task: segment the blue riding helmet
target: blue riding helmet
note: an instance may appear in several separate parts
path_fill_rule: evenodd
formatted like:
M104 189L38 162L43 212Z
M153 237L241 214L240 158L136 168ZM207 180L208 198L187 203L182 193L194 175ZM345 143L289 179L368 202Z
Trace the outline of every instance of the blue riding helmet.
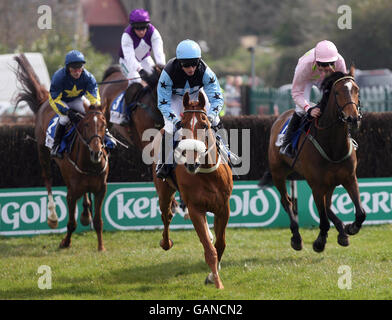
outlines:
M84 56L80 51L74 50L72 50L68 52L65 58L65 64L66 66L71 63L86 63Z
M189 39L185 40L184 40L179 43L176 49L176 58L181 60L184 59L192 59L201 58L201 49L199 45L194 41Z

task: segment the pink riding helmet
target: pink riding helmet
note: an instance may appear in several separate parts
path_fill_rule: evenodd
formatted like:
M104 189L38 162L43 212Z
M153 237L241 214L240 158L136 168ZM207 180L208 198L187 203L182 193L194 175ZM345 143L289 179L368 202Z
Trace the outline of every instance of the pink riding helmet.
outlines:
M335 45L335 44L330 41L326 40L325 40L318 42L315 48L315 60L319 62L334 62L338 60L338 51Z
M145 22L146 23L150 22L150 17L148 11L145 10L140 8L141 9L136 9L131 12L129 18L129 20L130 24L137 23L141 23Z

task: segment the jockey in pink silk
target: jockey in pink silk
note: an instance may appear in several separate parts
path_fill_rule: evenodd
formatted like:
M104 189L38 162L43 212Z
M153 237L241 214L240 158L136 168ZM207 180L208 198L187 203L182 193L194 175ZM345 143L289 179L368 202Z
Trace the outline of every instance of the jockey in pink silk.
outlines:
M320 86L324 79L334 72L339 71L347 73L345 61L338 51L336 47L331 41L324 40L316 44L316 47L310 50L300 57L297 64L292 84L292 97L296 105L295 111L288 126L282 145L280 149L280 153L292 158L293 154L291 143L293 133L297 130L303 116L307 113L312 117L318 117L321 115L320 106L310 104L310 96L312 85Z

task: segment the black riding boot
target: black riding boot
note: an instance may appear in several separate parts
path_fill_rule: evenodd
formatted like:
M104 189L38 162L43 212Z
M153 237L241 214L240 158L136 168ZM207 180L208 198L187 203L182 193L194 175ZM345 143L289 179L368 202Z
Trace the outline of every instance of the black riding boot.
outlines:
M295 111L289 123L284 137L282 146L280 148L280 153L287 156L291 158L294 158L294 151L291 142L293 135L296 131L298 128L302 118L303 117L299 116Z
M161 158L158 163L156 169L156 176L161 179L164 180L168 177L173 167L173 163L170 163L169 158L173 153L172 151L166 150L166 139L171 139L172 142L173 140L173 135L170 134L165 131L162 137L161 146Z
M50 155L53 157L56 157L62 159L63 157L62 153L59 152L59 150L62 138L64 134L66 126L64 125L62 125L58 122L56 126L56 128L53 146L52 147Z

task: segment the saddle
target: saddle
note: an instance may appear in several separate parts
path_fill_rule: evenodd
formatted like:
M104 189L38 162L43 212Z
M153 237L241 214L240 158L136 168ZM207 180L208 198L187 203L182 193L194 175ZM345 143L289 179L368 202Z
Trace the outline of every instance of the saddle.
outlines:
M65 134L63 136L60 144L59 151L61 153L65 152L70 153L72 149L76 136L76 132L75 128L71 122L69 123L68 123L65 130ZM46 133L45 146L49 148L50 149L52 149L54 141L54 137L59 118L59 117L60 116L56 115L50 120Z
M298 149L298 145L299 139L302 133L306 133L309 130L311 123L308 119L306 115L302 117L300 124L298 128L294 133L292 137L291 143L293 150L297 151ZM282 128L277 137L277 139L275 143L275 146L279 147L283 144L283 140L288 127L288 125L291 119L291 117L289 117L284 124Z

